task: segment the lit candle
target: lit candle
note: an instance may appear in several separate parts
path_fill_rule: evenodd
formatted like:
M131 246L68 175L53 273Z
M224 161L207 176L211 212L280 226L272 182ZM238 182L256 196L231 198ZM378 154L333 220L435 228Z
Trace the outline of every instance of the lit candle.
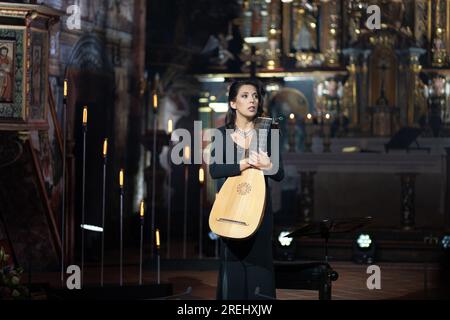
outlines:
M329 113L326 113L325 116L325 121L326 123L330 122L331 116Z
M204 169L201 167L199 170L199 181L202 185L204 182Z
M106 158L107 154L108 143L108 139L107 138L104 140L103 149L103 157Z
M144 205L144 200L142 200L140 204L140 216L142 220L144 217L145 210Z
M312 123L313 121L313 117L311 113L308 113L306 117L306 123Z
M154 111L156 111L158 107L158 96L156 92L154 93L153 94L153 105Z
M288 138L289 150L290 152L294 152L295 150L295 130L296 124L295 115L296 114L292 113L289 115L288 128Z
M184 154L185 160L189 160L190 158L190 147L188 146L186 146L184 150Z
M88 110L87 106L84 106L83 111L83 126L86 126L87 124L88 114Z
M159 229L156 229L156 245L157 249L160 249L160 233Z
M120 171L119 178L119 182L120 188L123 188L124 182L124 171L122 168Z
M68 83L66 78L64 81L64 88L63 92L65 99L68 95Z
M168 121L168 125L167 129L168 128L167 130L169 134L171 134L173 130L173 123L172 119L169 119Z

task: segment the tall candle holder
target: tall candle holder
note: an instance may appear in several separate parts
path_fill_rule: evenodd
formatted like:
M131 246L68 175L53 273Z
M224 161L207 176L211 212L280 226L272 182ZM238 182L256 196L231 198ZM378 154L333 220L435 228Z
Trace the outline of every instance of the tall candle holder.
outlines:
M296 137L296 119L294 114L292 112L289 117L288 124L288 136L289 152L295 152L296 146L295 135Z
M66 189L65 191L66 183L66 155L67 133L67 108L68 86L68 82L65 78L63 86L63 135L63 162L62 167L63 165L62 171L63 169L62 178L62 198L61 221L61 275L60 279L62 288L64 287L65 261L65 197Z
M183 226L183 259L186 259L187 255L187 200L188 202L187 195L188 184L189 174L189 168L188 163L185 163L184 172L184 205ZM188 162L190 158L190 147L186 146L184 150L184 157L186 161L184 162Z
M121 169L119 175L120 196L120 260L119 281L121 287L123 284L123 208L124 188L124 171L125 170Z
M199 205L199 259L202 259L203 245L203 196L204 176L204 169L201 167L199 170L199 183L200 187L199 190L200 194Z
M331 124L331 115L328 113L326 113L323 120L323 152L330 152L331 150Z
M81 223L84 227L85 223L85 187L86 155L86 146L87 128L88 114L88 110L87 106L84 106L83 111L82 123L83 139L83 146L82 177L82 212ZM81 228L81 286L83 286L84 276L84 256L85 246L84 237L85 233L84 232L84 228Z
M305 152L311 152L312 150L312 141L314 130L313 117L311 113L308 113L305 118Z
M170 157L169 156L168 167L168 182L167 203L167 258L170 258L171 252L171 245L170 241L171 237L171 198L172 170L171 166ZM167 130L169 139L168 140L169 151L168 153L170 156L170 149L172 145L171 141L171 137L173 130L173 123L172 119L168 119L168 126Z
M102 226L103 230L101 238L101 278L100 282L102 288L104 284L104 237L105 223L106 191L106 171L107 163L108 143L108 139L105 139L104 141L102 153L103 155L103 173L102 194Z
M145 204L143 200L142 200L140 204L140 249L139 276L139 285L142 285L142 275L143 257L143 234L144 224Z
M156 241L156 245L157 263L157 283L159 286L160 282L160 234L159 229L156 229L155 235Z

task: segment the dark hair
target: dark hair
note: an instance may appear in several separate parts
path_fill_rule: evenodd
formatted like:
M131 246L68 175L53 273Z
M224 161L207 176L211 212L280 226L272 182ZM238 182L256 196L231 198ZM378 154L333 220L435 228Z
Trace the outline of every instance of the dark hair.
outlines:
M256 88L256 90L258 97L258 101L257 112L255 118L260 117L263 113L263 108L265 91L262 85L259 81L255 80L241 80L237 81L234 81L231 85L229 89L228 98L228 109L225 121L225 125L227 129L235 129L236 114L236 110L231 107L231 102L236 100L239 90L242 86L246 85L250 85Z

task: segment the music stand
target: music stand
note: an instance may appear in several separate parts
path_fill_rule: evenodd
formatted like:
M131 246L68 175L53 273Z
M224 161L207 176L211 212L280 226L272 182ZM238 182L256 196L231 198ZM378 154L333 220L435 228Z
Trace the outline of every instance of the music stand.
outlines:
M309 236L320 235L325 241L325 262L328 263L328 243L330 235L334 234L347 233L352 232L366 225L372 221L372 217L368 216L369 217L358 218L330 219L326 219L321 221L309 223L301 227L289 234L285 236L291 238L295 237L297 238L305 236Z
M430 152L430 148L424 147L420 147L417 139L422 132L422 130L418 128L407 127L400 129L397 133L393 135L389 142L385 146L385 151L388 153L390 149L395 149L406 150L408 153L410 149L416 150L425 150ZM412 148L411 145L414 141L417 147Z

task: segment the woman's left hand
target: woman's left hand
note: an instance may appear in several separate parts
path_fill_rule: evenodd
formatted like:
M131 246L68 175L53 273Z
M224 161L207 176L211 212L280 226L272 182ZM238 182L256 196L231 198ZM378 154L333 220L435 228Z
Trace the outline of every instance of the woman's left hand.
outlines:
M260 149L258 153L254 151L250 151L249 160L250 161L248 161L251 166L262 170L266 170L271 168L272 164L267 152L264 152Z

